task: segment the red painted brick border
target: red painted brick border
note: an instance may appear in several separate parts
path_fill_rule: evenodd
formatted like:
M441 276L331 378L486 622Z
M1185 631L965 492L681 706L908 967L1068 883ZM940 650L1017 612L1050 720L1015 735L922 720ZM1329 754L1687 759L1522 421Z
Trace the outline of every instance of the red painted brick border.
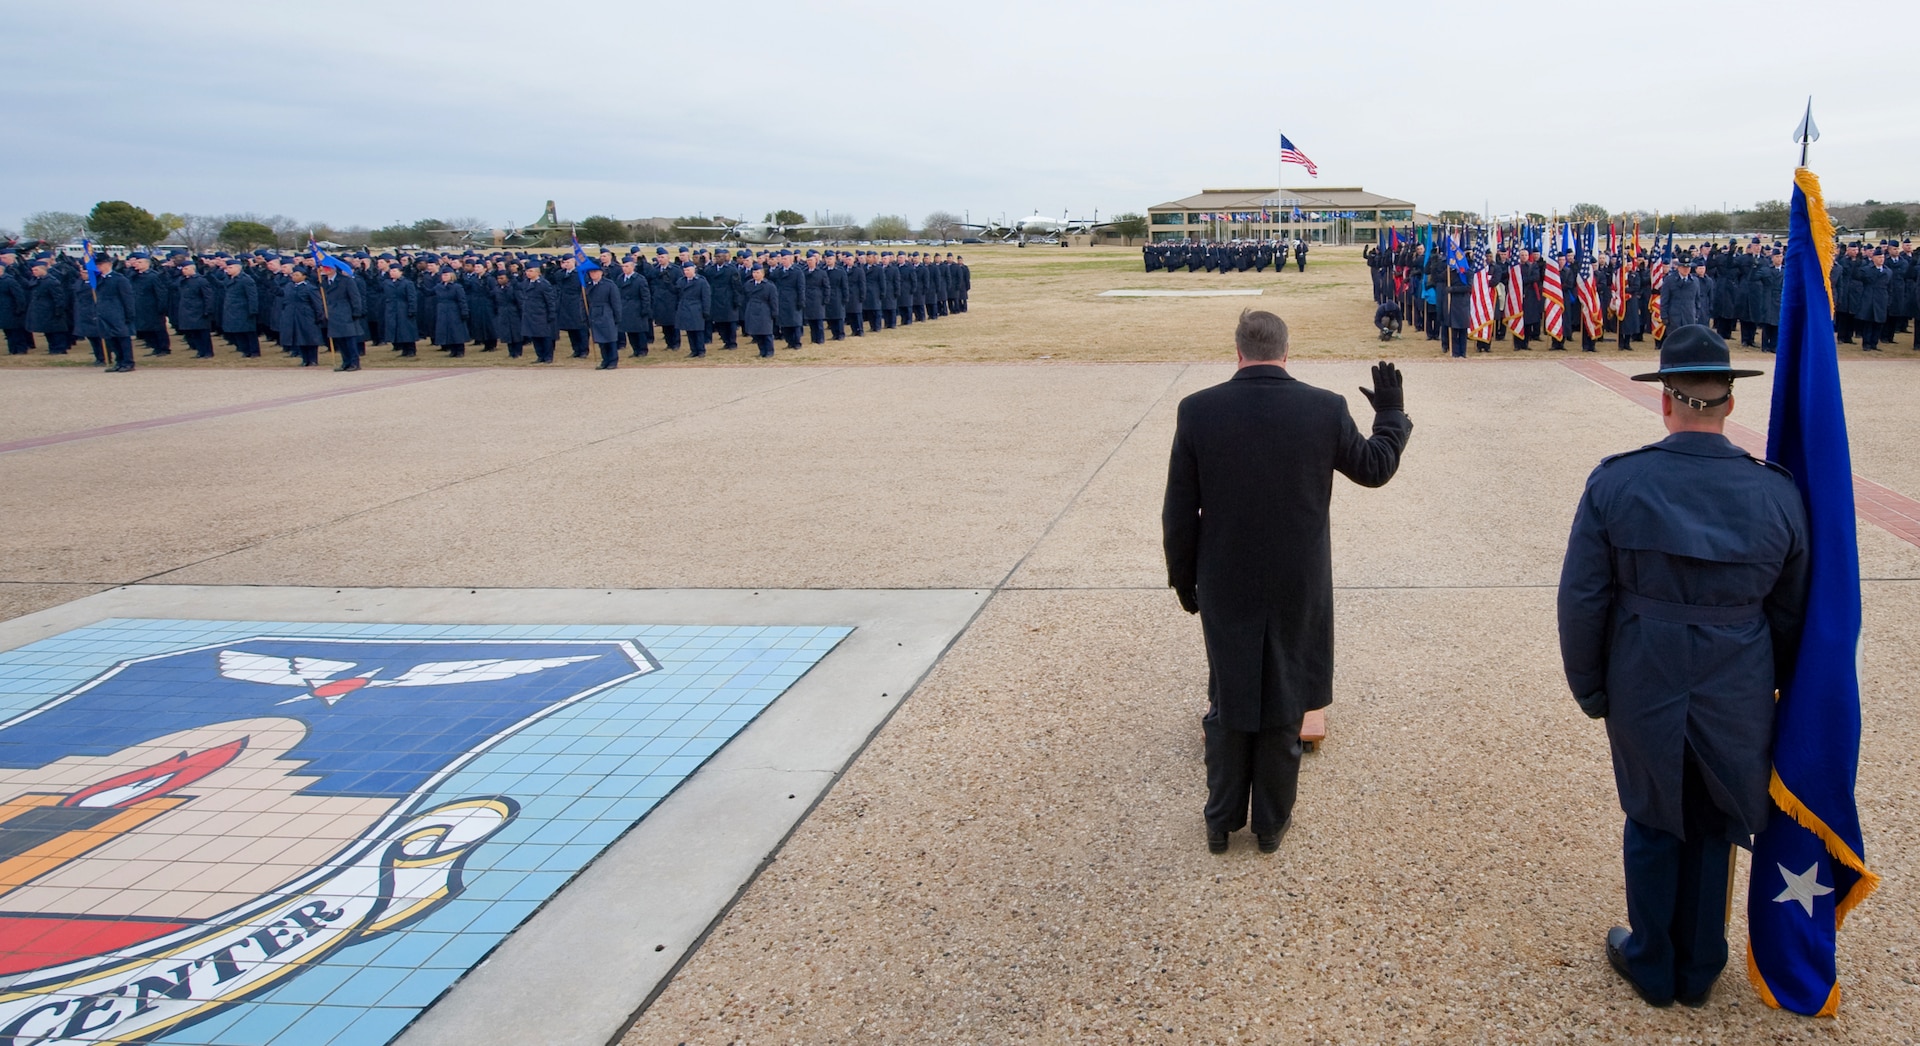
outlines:
M292 405L362 392L384 389L478 372L470 369L449 369L410 375L370 384L348 386L284 397L205 410L24 439L0 444L0 454L135 431L175 425Z
M1856 512L1859 517L1916 546L1920 546L1920 502L1855 473L1853 480ZM1568 359L1560 361L1562 365L1593 382L1649 409L1658 410L1661 398L1653 383L1634 382L1627 376L1597 361ZM1766 435L1734 422L1728 422L1726 434L1732 442L1756 456L1765 456Z

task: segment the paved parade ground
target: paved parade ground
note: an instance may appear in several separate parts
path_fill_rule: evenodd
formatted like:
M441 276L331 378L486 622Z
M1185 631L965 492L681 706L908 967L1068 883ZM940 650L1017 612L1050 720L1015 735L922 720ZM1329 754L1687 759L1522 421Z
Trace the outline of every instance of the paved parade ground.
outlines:
M1306 759L1294 829L1271 857L1240 833L1224 857L1205 851L1200 723L1207 674L1199 627L1165 587L1158 513L1177 401L1231 375L1231 316L1250 303L1288 314L1287 296L1093 299L1098 290L1171 286L1136 274L1092 279L1073 308L1205 319L1157 362L1098 362L1064 338L1056 362L1042 345L981 349L988 362L623 368L619 373L408 368L335 375L273 366L159 367L108 379L85 367L11 366L0 377L0 716L46 707L32 736L69 754L41 781L0 760L0 802L86 812L58 797L138 792L157 765L199 781L152 787L75 831L100 851L139 843L137 820L194 801L286 818L310 856L180 836L128 858L205 892L141 908L95 881L0 879L0 915L202 937L204 981L245 987L159 1042L366 1043L621 1042L1912 1042L1920 1038L1920 917L1911 844L1920 826L1920 528L1920 457L1912 447L1920 368L1898 359L1843 362L1856 473L1890 492L1860 536L1865 616L1860 812L1881 886L1841 934L1842 1011L1816 1021L1766 1009L1743 976L1745 857L1738 866L1730 965L1706 1009L1649 1010L1606 965L1602 935L1624 919L1617 808L1603 729L1579 714L1561 679L1552 608L1561 552L1582 481L1600 457L1659 439L1659 417L1608 377L1652 367L1652 351L1428 361L1424 342L1397 345L1415 429L1397 479L1376 491L1336 481L1333 511L1338 663L1328 742ZM153 966L142 1014L107 980L21 981L49 964L2 947L5 1018L37 1005L46 1035L156 1017L189 974ZM1296 321L1294 375L1366 405L1364 269L1334 348ZM148 725L90 734L48 703L87 683L86 701L158 694L181 707ZM971 312L926 328L962 349L994 319L990 272ZM1767 379L1740 382L1733 420L1765 432ZM276 908L217 935L222 892ZM74 848L30 859L86 865ZM1194 273L1193 290L1238 287Z

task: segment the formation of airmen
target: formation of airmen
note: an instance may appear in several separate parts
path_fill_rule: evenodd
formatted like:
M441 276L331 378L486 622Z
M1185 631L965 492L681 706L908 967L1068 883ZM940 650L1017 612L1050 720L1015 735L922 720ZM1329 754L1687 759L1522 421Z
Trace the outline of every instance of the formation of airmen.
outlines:
M1265 272L1269 266L1277 272L1284 270L1291 255L1299 271L1305 271L1309 249L1308 241L1296 238L1290 241L1286 239L1237 239L1225 241L1179 240L1144 244L1142 249L1145 271Z
M367 345L389 344L400 357L414 357L423 343L458 359L470 344L487 353L504 343L509 357L550 364L563 334L574 359L599 349L599 369L615 369L624 346L634 358L648 355L658 335L662 348L701 358L716 335L722 349L736 349L743 335L770 358L778 336L789 349L904 326L967 311L971 277L963 257L929 251L821 249L655 249L650 257L631 247L624 256L528 253L357 252L337 258L322 252L172 253L164 257L134 250L123 261L99 252L83 260L43 252L27 259L0 245L0 324L10 355L44 351L63 356L82 338L92 346L95 363L116 374L132 370L136 337L152 356L170 356L176 336L197 359L214 357L216 334L243 357L260 357L263 339L306 366L317 366L322 347L338 354L338 370L358 370Z

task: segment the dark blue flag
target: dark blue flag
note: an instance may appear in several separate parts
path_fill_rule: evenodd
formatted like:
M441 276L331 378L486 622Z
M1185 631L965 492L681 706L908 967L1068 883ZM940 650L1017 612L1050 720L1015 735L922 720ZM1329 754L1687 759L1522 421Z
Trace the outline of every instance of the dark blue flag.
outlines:
M1848 911L1878 886L1877 876L1867 870L1854 792L1861 732L1858 662L1861 627L1861 597L1852 474L1827 276L1834 256L1834 236L1815 175L1801 167L1792 196L1767 455L1793 473L1807 510L1811 541L1809 589L1805 623L1794 671L1781 689L1775 712L1772 791L1775 808L1764 831L1756 838L1748 893L1749 979L1767 1004L1806 1015L1832 1015L1838 1010L1837 933Z

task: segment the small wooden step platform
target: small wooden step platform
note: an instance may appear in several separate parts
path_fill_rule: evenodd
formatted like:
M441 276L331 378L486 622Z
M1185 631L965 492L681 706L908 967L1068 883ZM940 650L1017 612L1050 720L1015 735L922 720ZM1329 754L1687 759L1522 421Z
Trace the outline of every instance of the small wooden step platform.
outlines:
M1301 730L1301 740L1304 751L1314 751L1326 736L1326 724L1324 708L1305 712Z

